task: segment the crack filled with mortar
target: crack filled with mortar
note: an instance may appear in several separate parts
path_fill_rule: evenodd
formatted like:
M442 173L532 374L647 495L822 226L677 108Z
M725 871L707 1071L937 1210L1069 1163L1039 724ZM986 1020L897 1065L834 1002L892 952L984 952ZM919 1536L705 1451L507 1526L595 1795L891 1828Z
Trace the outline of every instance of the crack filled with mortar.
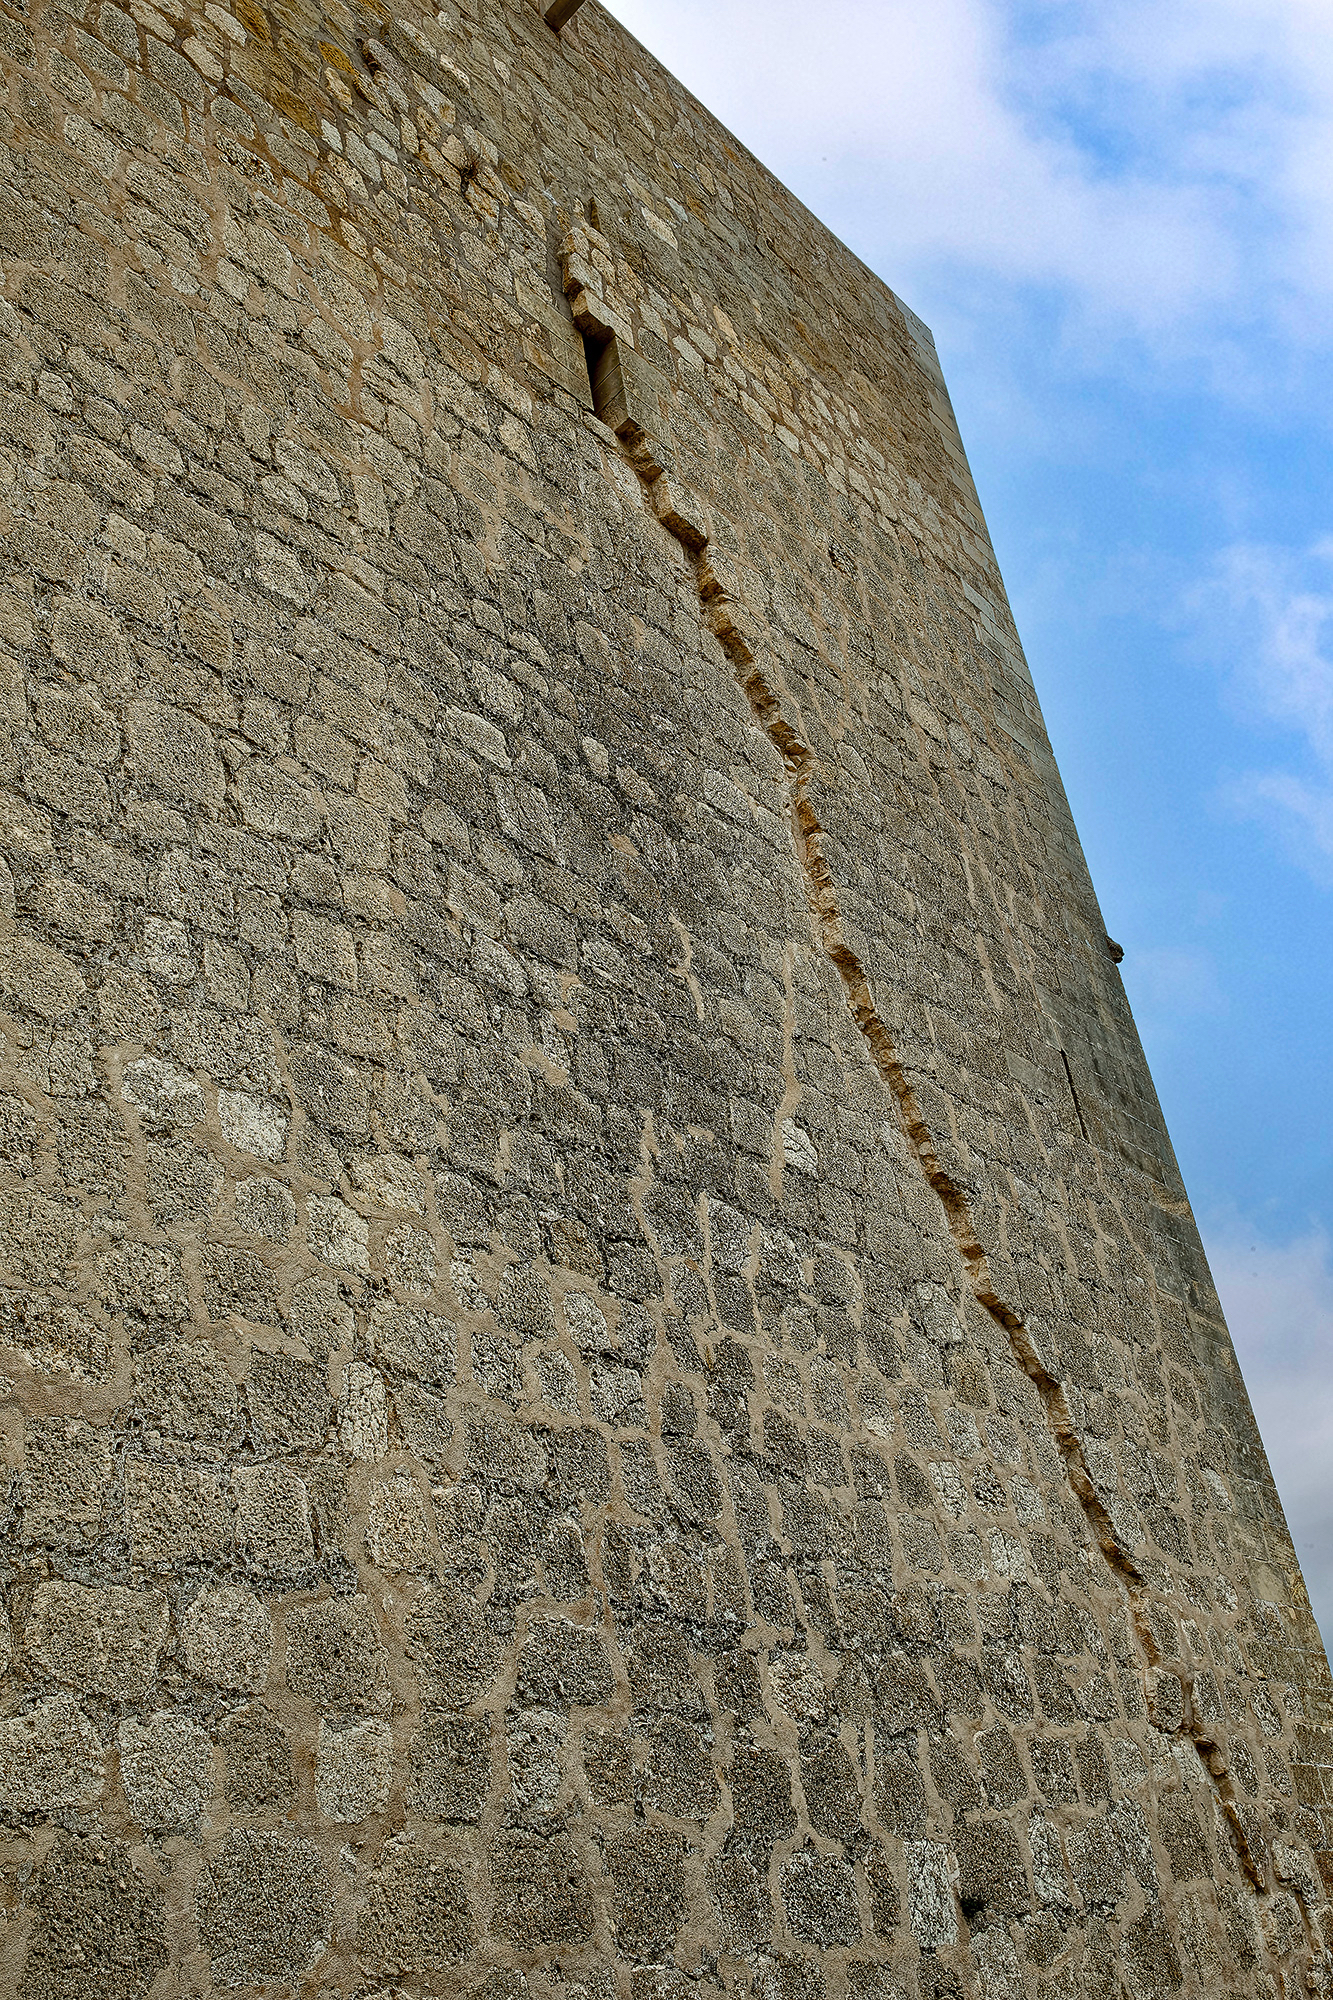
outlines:
M718 582L709 562L705 535L687 523L686 533L654 503L653 512L683 548L692 569L705 621L727 656L754 717L781 756L796 848L816 938L840 978L846 1004L881 1080L890 1091L921 1171L940 1201L975 1299L1004 1332L1016 1363L1036 1389L1070 1489L1088 1521L1098 1549L1124 1595L1132 1628L1150 1673L1163 1658L1145 1612L1148 1581L1120 1537L1092 1476L1063 1385L1042 1360L1030 1329L997 1292L966 1195L941 1163L924 1115L873 998L868 973L844 935L837 891L824 848L824 833L810 796L816 758L783 710L780 697L760 667L738 621L745 613ZM1223 1751L1193 1715L1191 1693L1180 1679L1184 1717L1174 1732L1192 1743L1226 1821L1245 1878L1259 1895L1271 1894L1263 1865L1246 1830ZM653 484L630 450L625 451L650 495ZM1309 1915L1300 1896L1297 1900L1309 1942Z
M705 559L695 558L701 598L711 626L729 658L755 717L782 756L798 854L805 879L808 904L819 944L839 975L849 1013L868 1047L876 1070L896 1101L900 1119L922 1171L942 1205L975 1299L1004 1331L1017 1364L1036 1388L1069 1485L1090 1525L1101 1554L1123 1590L1140 1647L1151 1671L1163 1657L1142 1609L1148 1585L1141 1570L1120 1539L1109 1512L1097 1492L1063 1386L1042 1361L1028 1327L996 1291L967 1199L939 1160L929 1128L873 998L865 968L843 934L837 894L824 849L822 828L809 795L815 768L813 755L783 713L780 701L747 646L708 591ZM1190 1695L1181 1683L1187 1719L1181 1731L1192 1741L1224 1812L1242 1868L1254 1888L1267 1893L1263 1870L1239 1815L1234 1787L1218 1744L1189 1717Z

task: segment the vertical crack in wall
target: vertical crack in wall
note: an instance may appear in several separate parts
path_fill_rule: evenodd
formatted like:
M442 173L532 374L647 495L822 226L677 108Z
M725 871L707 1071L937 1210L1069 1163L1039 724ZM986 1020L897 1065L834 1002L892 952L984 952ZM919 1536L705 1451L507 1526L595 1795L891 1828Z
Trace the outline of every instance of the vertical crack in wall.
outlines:
M639 473L655 516L682 545L691 564L704 616L731 664L755 718L782 758L795 847L816 939L839 976L847 1006L877 1073L892 1095L920 1168L942 1205L971 1289L978 1303L1005 1332L1016 1363L1036 1389L1071 1490L1084 1513L1103 1558L1122 1591L1142 1656L1153 1724L1192 1742L1229 1828L1243 1874L1259 1895L1271 1894L1263 1843L1248 1824L1220 1743L1197 1714L1186 1673L1161 1665L1164 1655L1148 1614L1150 1586L1097 1487L1062 1383L1042 1355L1039 1336L997 1290L967 1197L942 1163L924 1115L874 1000L866 968L844 933L840 906L811 792L817 765L797 723L784 709L781 695L756 660L745 609L721 579L703 530L686 518L682 533L673 518L680 510L682 490L673 480L671 511L657 506L653 486L664 474L645 475L641 454L627 448L626 455ZM1315 1948L1304 1897L1296 1897L1312 1952Z

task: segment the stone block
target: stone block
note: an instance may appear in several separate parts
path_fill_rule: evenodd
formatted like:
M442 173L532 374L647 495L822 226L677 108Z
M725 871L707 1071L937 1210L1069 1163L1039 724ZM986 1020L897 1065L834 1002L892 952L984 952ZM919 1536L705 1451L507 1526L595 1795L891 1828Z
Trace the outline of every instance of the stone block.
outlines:
M22 1713L0 1720L0 1809L13 1816L32 1814L48 1817L64 1811L94 1809L101 1800L104 1783L105 1754L94 1727L69 1695L60 1694L42 1699Z
M102 1834L83 1838L61 1832L36 1870L26 1899L33 1915L30 1940L19 1992L23 2000L81 2000L94 1993L108 2000L142 2000L169 1959L163 1890L135 1867L127 1846Z
M365 1963L382 1969L421 1973L450 1969L468 1956L476 1943L476 1924L469 1904L464 1871L422 1840L404 1834L386 1843L374 1869L358 1919L357 1944Z
M232 1477L237 1506L237 1544L253 1575L259 1580L291 1584L313 1565L314 1549L307 1487L287 1464L267 1463L237 1467Z
M212 1686L236 1692L258 1692L267 1685L272 1649L272 1623L264 1601L242 1585L222 1584L203 1589L185 1611L181 1624L183 1659L191 1674Z
M157 1590L136 1591L116 1585L92 1589L72 1582L51 1581L40 1584L35 1592L25 1631L25 1653L37 1669L70 1686L119 1701L141 1701L152 1685L168 1626L167 1600Z
M327 1950L332 1936L332 1887L324 1861L311 1841L296 1833L234 1830L200 1873L195 1900L200 1939L210 1958L214 1983L227 1989L272 1981L296 1982L312 1971Z
M390 1704L387 1657L367 1597L330 1598L308 1606L293 1606L287 1616L286 1676L288 1686L327 1714L387 1714Z
M197 1832L213 1796L213 1746L208 1733L184 1715L161 1710L144 1725L128 1719L119 1726L120 1779L133 1820L146 1832Z
M34 1542L76 1547L97 1540L103 1509L114 1473L112 1434L107 1426L94 1426L81 1419L58 1417L29 1420L25 1430L24 1450L25 1464L22 1485L25 1538Z
M413 1737L408 1756L409 1779L407 1797L408 1808L428 1820L472 1824L478 1820L488 1795L491 1773L489 1717L462 1718L439 1714L428 1716Z
M294 1792L290 1741L275 1714L263 1702L254 1702L233 1712L218 1732L226 1767L226 1797L233 1814L279 1816L289 1807Z
M394 1779L393 1739L388 1724L377 1720L337 1725L321 1719L318 1736L316 1782L316 1801L321 1818L334 1823L355 1824L387 1808Z
M198 1473L144 1461L128 1461L125 1466L125 1520L132 1563L144 1569L174 1572L186 1562L217 1562L229 1550L233 1536L232 1513L221 1477L214 1473Z

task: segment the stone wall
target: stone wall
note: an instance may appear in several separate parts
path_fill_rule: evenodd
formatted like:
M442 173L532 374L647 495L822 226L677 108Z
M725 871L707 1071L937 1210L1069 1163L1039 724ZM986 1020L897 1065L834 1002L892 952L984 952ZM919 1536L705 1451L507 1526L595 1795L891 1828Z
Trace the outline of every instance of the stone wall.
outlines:
M590 0L557 39L530 0L260 7L0 3L0 1027L0 1297L4 1615L0 1640L0 1987L24 2000L187 2000L225 1990L557 2000L1065 2000L1327 1992L1333 1931L1333 1709L1327 1665L1060 786L927 331Z

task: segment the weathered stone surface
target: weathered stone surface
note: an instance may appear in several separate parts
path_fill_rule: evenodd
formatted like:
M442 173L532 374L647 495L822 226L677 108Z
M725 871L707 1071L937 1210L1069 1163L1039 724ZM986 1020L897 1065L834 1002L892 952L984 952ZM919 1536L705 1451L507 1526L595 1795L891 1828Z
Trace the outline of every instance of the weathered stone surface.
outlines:
M218 1731L226 1765L226 1797L231 1809L238 1814L278 1816L289 1806L293 1793L290 1742L275 1714L262 1703L256 1702L233 1712Z
M151 1685L168 1625L167 1602L159 1592L131 1590L118 1586L95 1589L72 1583L42 1583L36 1591L26 1627L25 1649L35 1667L63 1683L117 1700L140 1700Z
M328 1948L331 1930L331 1884L322 1858L309 1840L292 1833L235 1831L229 1834L216 1855L201 1872L196 1893L196 1910L200 1937L211 1959L213 1981L222 1989L274 1980L295 1981L313 1968Z
M18 1991L21 2000L82 2000L92 1992L111 2000L140 2000L169 1958L161 1890L149 1884L133 1865L124 1846L103 1836L81 1839L60 1834L29 1887L27 1899L32 1912L31 1940Z
M63 1809L95 1807L101 1796L104 1778L104 1753L93 1726L68 1694L60 1694L40 1700L23 1713L0 1721L0 1808L6 1815L53 1814Z
M593 1908L584 1859L568 1835L558 1832L547 1836L517 1832L499 1837L491 1852L492 1903L491 1930L499 1940L522 1949L578 1943L590 1936L593 1925Z
M320 1816L327 1821L356 1824L386 1808L394 1778L393 1738L387 1725L378 1720L339 1726L321 1720L317 1746L316 1798Z
M1285 2000L1333 1985L1333 1687L1054 764L927 330L598 8L582 7L555 37L532 0L419 8L0 4L0 1578L1 1988L40 1997L252 1990L625 2000Z
M459 1719L446 1715L431 1715L413 1738L409 1751L409 1807L427 1820L472 1823L478 1820L489 1790L491 1770L490 1743L491 1725L488 1717Z
M308 1607L292 1607L287 1616L287 1683L325 1712L385 1712L390 1706L387 1660L367 1598L359 1597L348 1599L329 1598Z
M240 1692L258 1692L268 1681L272 1644L271 1618L262 1600L240 1585L221 1585L204 1589L185 1612L182 1622L182 1653L189 1671L214 1686Z
M111 1431L105 1426L94 1426L75 1418L38 1419L27 1426L25 1438L25 1470L23 1485L25 1535L33 1541L75 1546L97 1538L97 1530L114 1471Z
M463 1871L419 1839L401 1836L387 1843L374 1870L359 1920L358 1947L365 1964L380 1971L422 1972L447 1968L468 1957L477 1936L468 1900Z
M213 1794L213 1748L210 1736L188 1717L164 1711L152 1716L144 1726L127 1719L119 1730L120 1776L132 1818L147 1832L196 1832Z

